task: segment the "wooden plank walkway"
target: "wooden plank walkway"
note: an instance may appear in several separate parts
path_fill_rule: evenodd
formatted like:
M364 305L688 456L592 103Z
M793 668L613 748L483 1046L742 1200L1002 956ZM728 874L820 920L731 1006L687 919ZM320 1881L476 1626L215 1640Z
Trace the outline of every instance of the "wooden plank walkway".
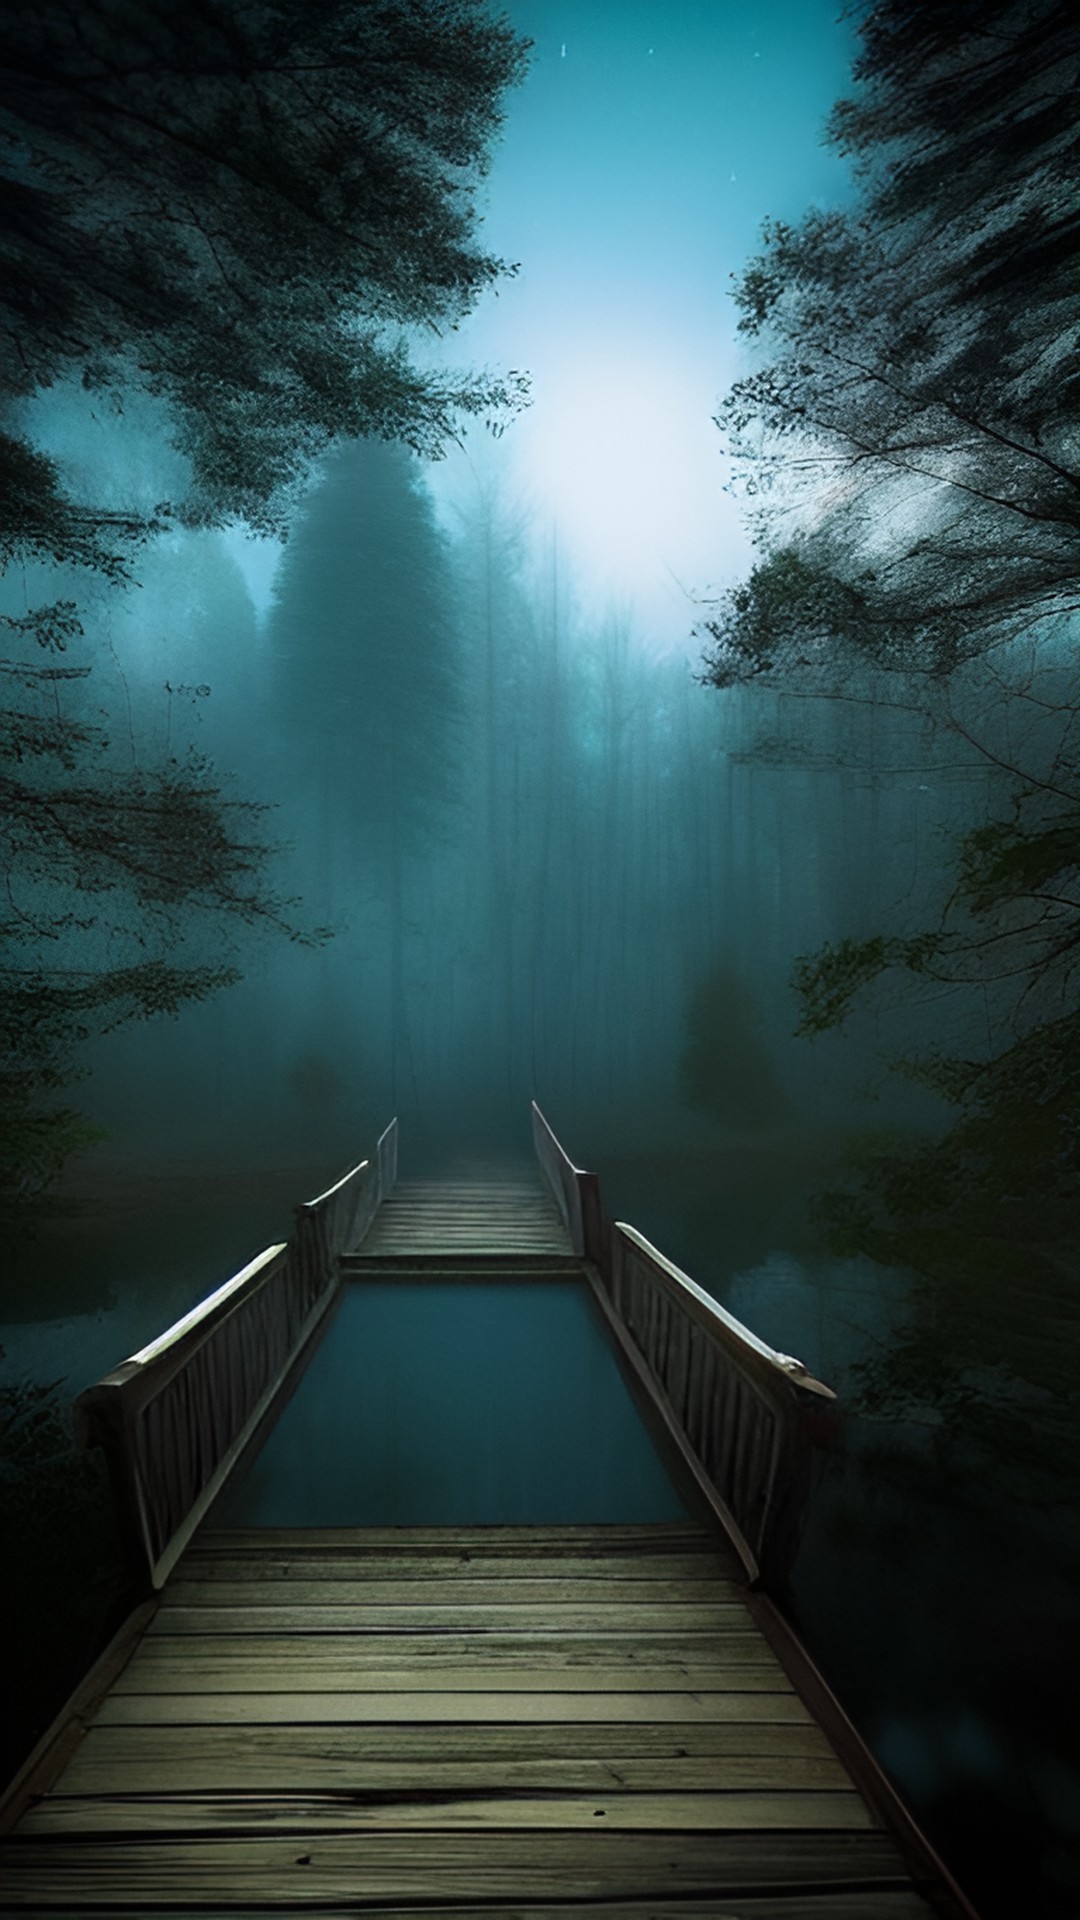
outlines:
M540 1913L603 1901L605 1915L728 1914L778 1920L926 1920L907 1865L802 1702L745 1607L736 1560L696 1526L204 1532L184 1556L153 1621L64 1772L6 1841L0 1874L3 1912L363 1912Z
M572 1256L569 1237L547 1189L536 1179L491 1179L400 1183L380 1208L369 1232L347 1265L353 1271L369 1260L389 1261L431 1257L441 1259L513 1255Z
M633 1525L200 1531L185 1551L125 1666L113 1655L92 1707L79 1703L21 1820L0 1844L0 1911L6 1916L258 1916L472 1916L474 1920L566 1920L600 1913L613 1920L918 1920L959 1911L949 1900L926 1904L911 1865L805 1701L817 1697L747 1594L737 1554L702 1526ZM547 1192L530 1182L486 1179L398 1187L343 1270L352 1274L507 1277L584 1271Z

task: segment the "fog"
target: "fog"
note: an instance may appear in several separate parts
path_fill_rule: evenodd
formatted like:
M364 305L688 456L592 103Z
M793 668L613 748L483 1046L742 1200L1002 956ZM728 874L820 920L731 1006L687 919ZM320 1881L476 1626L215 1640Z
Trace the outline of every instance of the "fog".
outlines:
M607 1149L832 1124L859 1102L849 1061L831 1076L791 1042L790 958L849 922L878 860L834 828L852 813L853 773L783 771L760 754L761 712L698 687L697 602L745 567L750 549L711 415L740 358L727 291L766 214L792 215L847 193L846 170L821 144L821 122L847 71L852 35L827 6L523 9L512 17L535 47L485 186L485 239L520 270L429 355L529 370L533 403L496 443L478 426L434 465L374 445L328 457L280 544L245 534L165 534L139 556L135 592L99 594L94 693L119 728L138 709L136 754L205 752L235 797L269 802L268 836L284 848L273 880L304 928L333 930L323 948L244 936L241 985L169 1022L129 1027L90 1049L93 1080L81 1097L117 1152L172 1163L288 1161L295 1142L345 1157L397 1110L410 1151L523 1134L529 1096L542 1100L585 1156ZM147 401L125 401L122 417L56 388L34 403L34 433L89 493L144 510L183 483ZM704 993L722 1013L729 992L731 1051L689 1061Z
M1065 217L1033 217L976 109L956 169L990 178L956 214L947 164L872 195L911 132L895 102L886 163L823 138L829 109L851 89L859 17L826 0L519 1L508 18L533 47L475 191L483 245L514 270L406 330L411 364L440 378L527 374L529 406L456 418L437 459L420 431L337 432L312 430L270 512L240 511L244 485L219 449L218 505L169 385L133 357L110 382L66 364L3 392L1 428L53 462L75 521L117 530L124 566L80 558L72 532L9 547L0 592L4 672L21 702L5 736L12 780L5 979L20 1117L11 1158L20 1203L2 1335L3 1379L78 1389L288 1228L290 1208L356 1163L395 1114L407 1174L524 1159L534 1098L577 1163L599 1169L608 1211L636 1225L762 1335L834 1383L851 1407L845 1447L824 1464L793 1598L816 1657L985 1910L1063 1917L1076 1890L1075 1773L1057 1674L1075 1622L1076 1086L1075 506L1068 353L1076 319L1059 272ZM1018 292L1012 206L1049 283ZM1061 145L1029 174L1051 203L1069 173ZM1001 1620L972 1625L1007 1565ZM45 764L40 807L19 783ZM207 413L230 412L209 370Z

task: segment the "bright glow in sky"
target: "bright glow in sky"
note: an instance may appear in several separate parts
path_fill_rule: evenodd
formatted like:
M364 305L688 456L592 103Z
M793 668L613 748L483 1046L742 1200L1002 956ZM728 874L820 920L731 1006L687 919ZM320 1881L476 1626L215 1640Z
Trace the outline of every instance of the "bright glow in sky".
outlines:
M675 580L700 594L745 572L751 553L738 511L728 495L720 435L712 423L719 397L740 368L729 279L753 252L766 215L795 219L814 201L841 201L849 190L844 166L820 142L830 104L847 88L852 35L831 0L519 0L508 9L516 27L535 41L530 76L508 103L507 123L490 178L485 244L521 266L518 276L484 301L451 345L454 359L480 366L528 369L533 380L534 405L508 431L500 447L512 489L532 502L541 538L557 524L561 546L576 560L587 600L633 600L643 640L688 649L693 610ZM469 460L452 455L431 471L437 496L448 501L470 490ZM487 465L474 437L470 452L476 466Z
M683 589L707 585L697 568L701 557L717 545L721 528L738 544L737 516L722 492L723 476L711 414L714 393L675 359L626 346L608 352L598 341L574 343L549 373L528 421L521 424L518 466L527 472L532 497L549 505L564 546L593 588L642 601L653 609L664 604L683 629L692 615Z

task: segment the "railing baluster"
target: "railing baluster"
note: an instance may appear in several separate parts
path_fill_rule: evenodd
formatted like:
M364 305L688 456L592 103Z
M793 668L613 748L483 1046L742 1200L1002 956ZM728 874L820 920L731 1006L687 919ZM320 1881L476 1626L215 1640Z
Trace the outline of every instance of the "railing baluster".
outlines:
M172 1328L78 1397L75 1406L77 1435L82 1445L104 1447L122 1532L134 1566L159 1587L274 1404L298 1360L321 1326L340 1285L337 1257L357 1244L396 1177L397 1121L381 1137L373 1160L361 1162L325 1193L296 1210L294 1239L268 1248Z
M783 1579L793 1554L809 1471L808 1458L815 1417L820 1428L822 1409L835 1408L835 1395L796 1360L767 1346L655 1249L633 1227L607 1221L601 1209L598 1176L574 1167L534 1102L533 1131L537 1155L576 1250L595 1266L602 1289L651 1370L671 1415L714 1488L747 1568L775 1585Z

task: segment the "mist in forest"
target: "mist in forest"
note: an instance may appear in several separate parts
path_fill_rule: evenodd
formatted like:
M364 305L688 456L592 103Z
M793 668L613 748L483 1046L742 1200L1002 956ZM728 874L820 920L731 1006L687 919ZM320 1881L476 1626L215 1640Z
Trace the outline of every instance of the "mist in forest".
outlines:
M737 359L726 286L765 215L847 191L842 166L820 145L821 122L850 57L850 35L828 9L778 5L754 11L524 7L513 21L535 44L487 185L485 238L522 267L442 348L452 360L527 367L533 403L497 442L477 427L435 464L379 441L346 445L317 464L280 540L166 530L139 556L135 591L98 593L101 634L90 695L138 760L205 755L231 800L270 803L253 828L278 847L271 878L295 939L260 926L226 940L239 980L209 1001L93 1041L79 1100L116 1154L171 1163L288 1161L297 1150L345 1161L398 1112L407 1154L524 1147L529 1097L536 1097L582 1153L774 1135L847 1119L853 1106L850 1062L830 1078L791 1041L790 959L866 903L867 876L841 830L861 777L771 763L759 716L701 686L696 595L743 567L747 551L710 414ZM68 388L35 401L36 438L90 489L131 509L175 491L178 465L149 402L126 402L122 418ZM181 932L197 963L223 958L223 934L192 925ZM783 139L760 113L767 100L784 116Z
M139 7L46 5L17 11L0 125L6 157L0 379L0 687L5 875L0 1199L18 1239L0 1352L27 1522L67 1440L45 1381L83 1384L200 1298L400 1119L403 1172L523 1161L534 1098L578 1165L599 1168L608 1212L630 1220L760 1334L840 1386L851 1412L846 1451L831 1459L795 1596L873 1749L958 1851L986 1910L1064 1918L1080 1889L1065 1647L1075 1639L1077 1176L1080 1105L1078 734L1075 275L1080 33L1056 0L882 0L840 13L833 0L517 0L501 13L408 0L409 33L383 41L384 8ZM973 1636L970 1621L1005 1584L1003 1628ZM987 1806L1008 1843L992 1859L982 1845Z

